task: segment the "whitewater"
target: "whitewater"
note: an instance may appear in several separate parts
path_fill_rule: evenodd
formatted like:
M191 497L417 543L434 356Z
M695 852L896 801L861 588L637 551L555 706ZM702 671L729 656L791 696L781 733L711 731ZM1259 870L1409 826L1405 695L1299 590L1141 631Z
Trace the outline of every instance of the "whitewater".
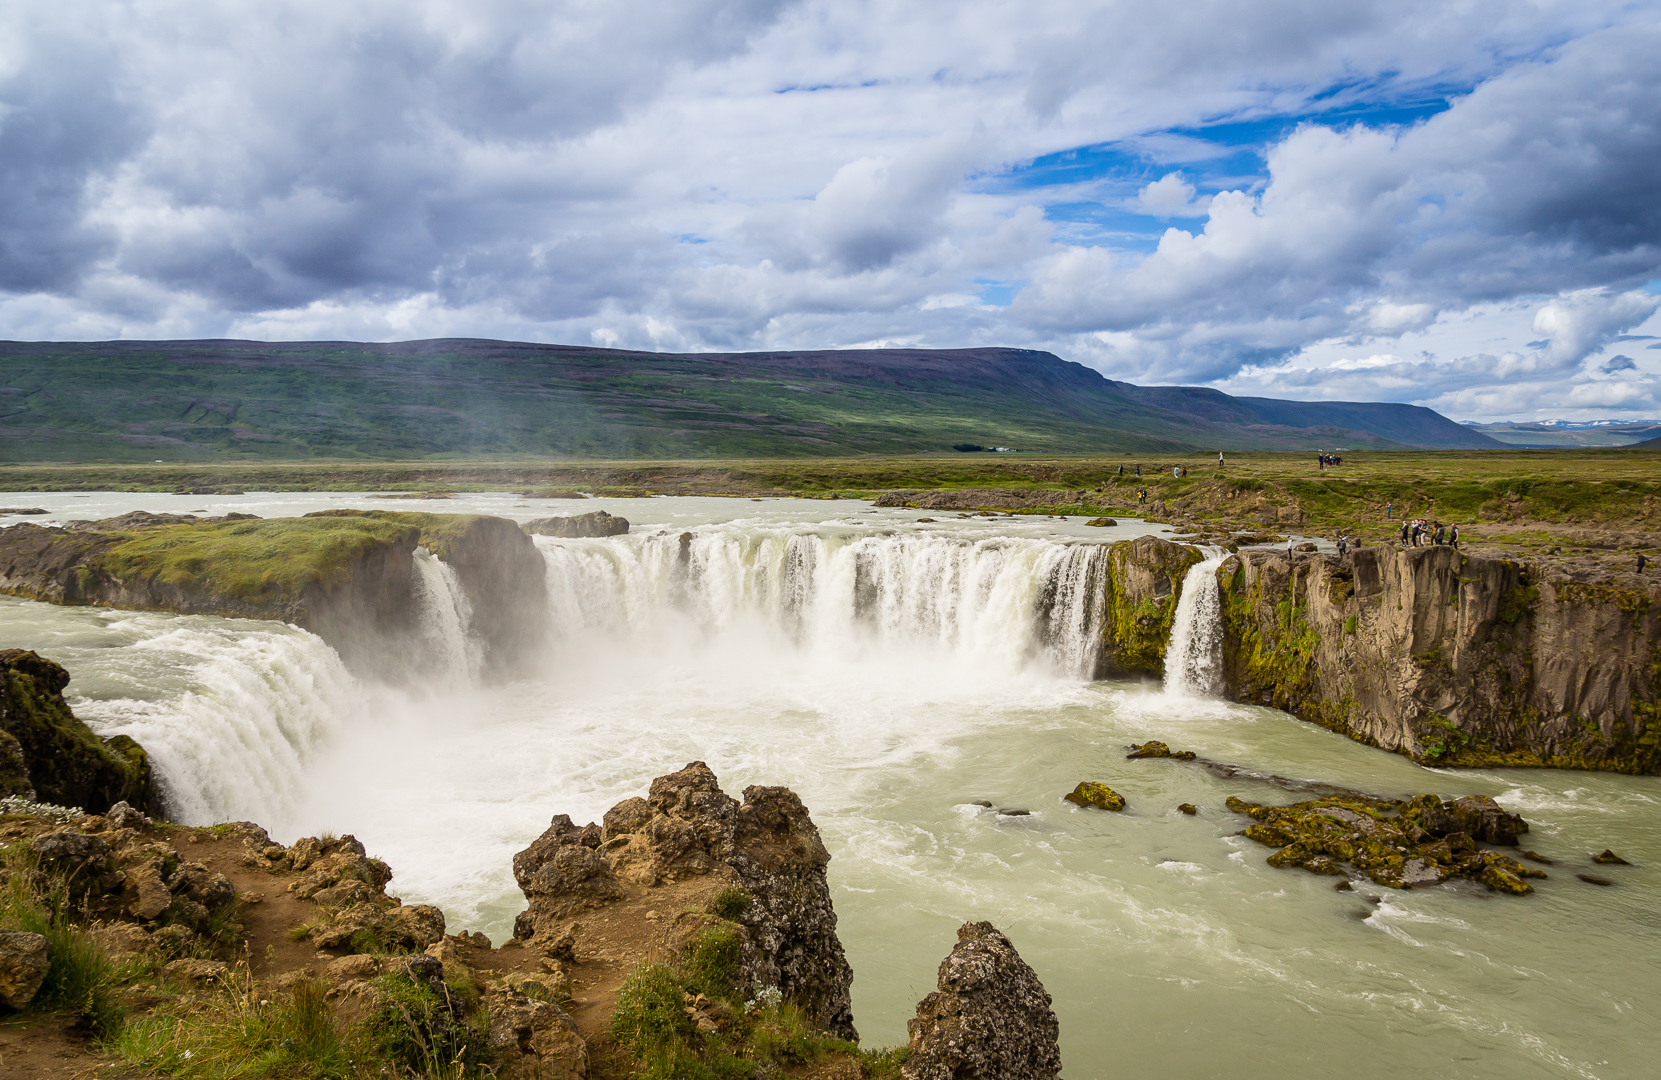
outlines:
M1183 578L1164 681L1096 681L1107 543L1165 530L1133 521L1107 530L1046 518L966 518L829 501L692 499L602 500L553 506L497 495L391 505L363 495L0 495L0 500L52 509L48 520L145 510L287 515L343 506L493 513L518 519L604 508L636 523L627 537L538 541L555 632L535 673L499 683L485 679L468 600L443 562L417 552L428 677L396 686L358 677L314 634L270 623L45 605L0 598L0 645L34 648L68 667L73 707L102 734L129 733L149 749L183 821L257 820L281 840L325 830L354 833L397 870L391 892L444 907L451 926L504 939L522 903L509 862L559 812L585 822L694 758L708 762L731 793L751 783L786 783L800 794L824 833L841 933L855 971L855 1018L869 1044L895 1043L963 919L988 918L1008 932L1055 997L1067 1076L1273 1077L1343 1071L1351 1076L1623 1077L1649 1074L1648 1018L1661 1006L1661 926L1651 916L1660 861L1656 779L1539 771L1431 772L1268 709L1219 701L1221 615L1215 581L1225 553L1213 550ZM1613 847L1640 865L1621 889L1593 889L1560 872L1530 899L1495 898L1473 885L1401 893L1270 868L1223 800L1293 798L1254 773L1338 783L1380 793L1492 794L1534 824L1531 843L1551 855ZM1153 738L1246 770L1230 778L1184 762L1125 762L1125 745ZM1059 800L1081 778L1108 782L1130 802L1122 815L1077 810Z

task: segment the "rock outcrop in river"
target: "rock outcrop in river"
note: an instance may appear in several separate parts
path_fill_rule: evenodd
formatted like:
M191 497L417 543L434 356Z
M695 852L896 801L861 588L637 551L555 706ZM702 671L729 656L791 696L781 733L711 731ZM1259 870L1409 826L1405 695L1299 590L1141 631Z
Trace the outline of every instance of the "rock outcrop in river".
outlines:
M485 645L487 666L496 670L514 669L545 636L548 620L543 562L531 539L512 521L486 516L338 510L287 519L258 519L236 514L214 520L140 513L61 528L23 524L0 529L0 592L60 604L91 604L137 610L157 610L292 622L320 634L356 669L399 672L422 656L421 603L413 556L420 545L453 569L472 607L471 632Z
M593 909L640 898L666 886L689 884L712 895L734 885L723 914L741 928L740 986L777 989L818 1027L847 1039L858 1039L852 1021L850 990L852 974L839 939L825 871L830 858L801 800L786 787L746 787L742 805L721 791L716 776L703 762L692 762L679 772L654 779L648 797L625 800L606 813L603 825L575 826L567 815L558 815L540 838L514 858L514 874L530 905L515 923L515 938L537 945L572 933L573 918ZM666 889L660 902L666 907L673 898Z
M160 802L147 753L134 740L122 735L103 741L72 713L62 694L70 679L67 670L29 650L0 649L0 796L15 796L100 813L123 801L148 813L160 813Z
M1218 572L1222 605L1221 645L1224 695L1238 701L1274 706L1370 745L1436 764L1550 766L1661 774L1661 591L1638 579L1577 580L1563 572L1431 546L1418 548L1362 548L1347 557L1247 549L1224 560ZM1159 675L1185 571L1201 559L1197 549L1151 537L1115 544L1109 553L1101 673Z
M916 1017L907 1023L911 1055L901 1069L902 1080L1054 1080L1060 1073L1059 1028L1048 994L1032 968L1024 962L1008 939L989 922L968 922L958 929L958 942L939 967L937 989L918 1004Z

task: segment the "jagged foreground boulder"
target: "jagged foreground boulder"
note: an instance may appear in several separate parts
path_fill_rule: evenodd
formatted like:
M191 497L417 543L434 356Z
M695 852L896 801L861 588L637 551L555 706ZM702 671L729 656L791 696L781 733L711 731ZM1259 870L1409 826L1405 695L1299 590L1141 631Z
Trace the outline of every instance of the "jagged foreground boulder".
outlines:
M907 1023L911 1053L901 1072L903 1080L1054 1080L1060 1074L1059 1027L1048 994L1033 969L1022 960L1009 940L988 922L967 922L958 930L958 943L939 967L938 989L919 1002L916 1018Z
M695 761L678 772L654 779L647 799L630 798L609 810L602 825L575 826L567 815L558 815L542 836L514 858L514 874L530 905L515 923L515 938L552 949L568 933L573 916L662 885L704 876L742 887L749 903L735 905L731 918L742 928L741 982L756 990L774 986L826 1032L856 1040L851 1011L851 971L839 939L826 874L829 856L805 807L790 789L774 786L748 786L741 804L724 793L709 766Z

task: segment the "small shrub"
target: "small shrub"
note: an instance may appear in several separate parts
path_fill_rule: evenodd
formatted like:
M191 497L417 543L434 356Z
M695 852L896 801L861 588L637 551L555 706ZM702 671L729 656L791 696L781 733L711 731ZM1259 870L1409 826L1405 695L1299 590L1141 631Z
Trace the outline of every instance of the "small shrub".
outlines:
M717 926L702 931L692 940L687 950L684 964L686 979L700 991L711 997L730 997L736 994L742 947L742 939L737 931L727 926Z
M376 988L381 991L382 1006L369 1019L366 1026L381 1059L420 1076L440 1074L455 1076L476 1075L489 1061L489 1014L481 1007L468 1014L440 997L432 988L401 972L375 979Z
M731 921L736 921L750 909L754 898L740 885L727 885L715 898L711 906L712 912L719 917Z

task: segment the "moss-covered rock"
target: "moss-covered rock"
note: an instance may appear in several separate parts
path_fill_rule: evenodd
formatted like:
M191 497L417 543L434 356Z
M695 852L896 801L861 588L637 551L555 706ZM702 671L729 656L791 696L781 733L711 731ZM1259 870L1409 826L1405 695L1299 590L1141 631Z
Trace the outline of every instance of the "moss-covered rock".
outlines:
M0 650L0 787L10 788L4 794L32 795L40 801L102 813L121 800L149 815L158 815L162 810L147 756L139 744L122 735L105 743L73 715L62 694L70 676L60 665L29 650Z
M1111 811L1119 811L1124 809L1126 805L1125 799L1112 789L1103 784L1087 781L1083 781L1078 784L1073 791L1064 796L1065 800L1084 807L1091 807Z
M1190 751L1172 751L1165 743L1158 741L1149 741L1142 744L1132 745L1130 753L1126 755L1127 760L1154 758L1170 758L1178 760L1189 761L1195 760L1197 755Z
M1345 862L1383 886L1402 888L1437 884L1451 877L1464 877L1485 883L1492 889L1520 896L1533 891L1525 879L1547 876L1495 851L1477 848L1470 834L1460 827L1483 807L1459 807L1465 800L1444 803L1437 795L1420 795L1409 800L1389 801L1351 794L1324 798L1277 808L1229 797L1228 809L1255 819L1244 834L1254 841L1277 849L1267 862L1278 868L1300 867L1315 874L1340 874ZM1518 818L1507 814L1522 831L1528 827Z
M1105 586L1107 592L1099 675L1160 675L1181 588L1188 569L1203 559L1200 549L1145 535L1132 541L1116 543L1110 548Z

